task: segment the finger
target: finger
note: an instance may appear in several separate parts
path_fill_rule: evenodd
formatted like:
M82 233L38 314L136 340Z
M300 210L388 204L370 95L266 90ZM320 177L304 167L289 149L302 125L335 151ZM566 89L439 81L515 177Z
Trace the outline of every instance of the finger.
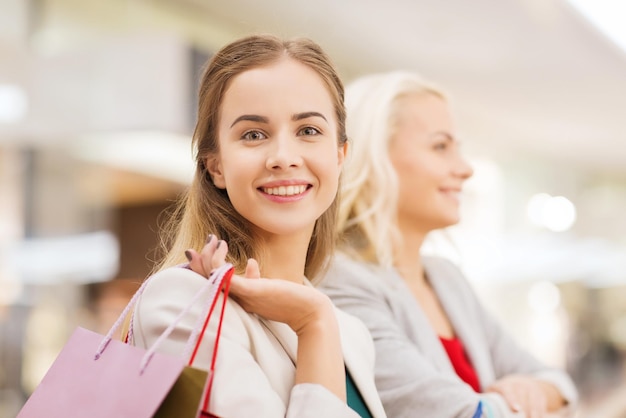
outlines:
M503 395L509 406L509 408L514 412L527 411L529 410L525 408L525 405L519 402L519 396L515 396L517 395L510 393L512 392L507 392L507 394Z
M544 395L541 391L534 387L530 390L528 394L530 413L530 417L535 418L545 418L547 411L547 402Z
M203 266L202 262L201 257L196 251L192 249L185 250L185 255L189 261L189 265L190 269L196 273L206 277L207 275Z
M510 394L511 404L511 409L515 412L519 412L523 411L526 415L529 418L531 417L531 406L529 402L528 395L528 388L517 381L512 385Z
M251 258L249 259L248 260L247 265L245 271L245 277L248 278L253 278L255 279L260 278L260 271L258 263L255 259Z
M205 277L209 277L212 270L218 266L213 265L213 258L218 242L218 241L214 235L209 235L209 236L205 245L200 252L202 265L205 272Z
M546 410L543 395L535 383L531 379L526 379L518 388L518 397L528 418L544 418Z
M527 418L539 418L537 406L533 401L532 394L533 390L532 386L528 386L528 382L523 382L523 384L517 384L515 387L515 391L514 398L517 403L518 411L523 411Z
M216 244L215 250L211 259L212 263L212 268L216 268L222 266L225 262L226 256L228 252L228 246L225 240L219 240Z
M527 394L527 396L523 399L522 403L522 407L525 413L528 418L540 418L537 414L536 408L535 408Z
M529 409L527 409L514 399L509 399L508 402L510 407L513 412L519 412L525 410L527 411Z
M497 393L503 397L507 404L510 409L514 412L518 412L522 410L522 407L517 400L517 398L511 389L505 383L501 382L497 382L489 387L484 391L489 392L493 392Z

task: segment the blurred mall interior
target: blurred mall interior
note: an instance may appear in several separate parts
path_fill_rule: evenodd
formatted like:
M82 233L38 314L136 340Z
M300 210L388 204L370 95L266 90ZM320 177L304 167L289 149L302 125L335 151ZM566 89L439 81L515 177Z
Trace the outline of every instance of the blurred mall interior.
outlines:
M626 223L623 218L626 207L626 33L606 32L595 24L601 12L592 13L589 4L618 7L603 14L622 23L626 12L620 1L549 0L447 0L336 1L271 0L0 0L0 417L12 417L38 383L72 331L78 325L105 333L133 292L149 272L155 259L160 215L185 188L191 176L190 135L194 125L196 84L204 62L217 48L242 35L259 32L312 37L328 51L346 82L365 73L397 69L416 71L437 82L452 97L463 149L476 171L463 193L463 222L440 236L432 236L426 251L451 257L468 275L485 304L523 345L546 362L568 369L581 392L580 418L626 418Z

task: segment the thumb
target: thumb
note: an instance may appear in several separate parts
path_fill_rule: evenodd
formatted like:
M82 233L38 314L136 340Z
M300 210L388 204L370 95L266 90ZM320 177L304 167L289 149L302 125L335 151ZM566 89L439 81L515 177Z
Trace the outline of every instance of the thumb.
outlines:
M258 263L255 259L251 258L249 259L248 260L247 265L245 271L245 277L247 278L251 278L256 279L260 278L260 271Z

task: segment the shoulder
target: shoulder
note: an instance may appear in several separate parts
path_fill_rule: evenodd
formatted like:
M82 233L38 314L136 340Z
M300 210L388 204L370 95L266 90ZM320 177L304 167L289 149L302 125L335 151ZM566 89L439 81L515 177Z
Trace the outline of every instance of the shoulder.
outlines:
M171 267L159 271L146 279L148 282L142 296L142 300L154 298L161 299L172 299L196 294L206 282L206 278L186 268L178 267Z
M171 267L162 270L149 277L144 291L140 299L142 310L149 308L158 309L176 309L180 311L190 303L200 292L204 293L194 305L201 305L216 289L209 286L205 277L186 268L178 267ZM226 305L239 307L238 304L229 298ZM221 300L221 294L217 296Z
M463 276L462 272L457 265L450 260L446 258L437 256L423 256L422 259L424 267L429 270L440 272L445 272L451 275L458 275Z
M350 275L363 274L373 274L376 267L374 264L354 259L343 253L336 253L330 262L328 271L329 275L338 274L346 274Z
M207 304L207 299L214 295L215 288L211 289L205 277L185 268L177 267L171 267L160 271L149 277L144 291L135 305L134 319L138 328L147 338L157 336L185 309L189 309L189 313L182 318L177 329L184 334L191 331L195 324L198 317L203 314L203 309ZM224 318L225 332L232 339L239 340L242 345L248 345L247 330L256 321L237 304L233 299L227 298ZM216 296L218 300L210 322L210 328L216 323L219 309L223 301L223 293L219 292ZM174 339L187 337L174 332Z
M430 256L422 256L423 265L427 275L431 281L444 281L450 283L455 283L455 285L469 285L467 278L458 265L447 259L442 257Z
M480 303L476 295L474 288L458 265L447 259L440 257L423 257L423 264L429 281L435 290L440 299L444 299L452 303L464 306L468 309L475 309Z
M146 279L145 288L135 307L135 311L152 315L165 312L170 316L178 313L188 305L196 294L201 290L206 281L204 277L188 269L179 267L172 267L159 271Z
M362 261L353 259L344 254L340 253L334 256L325 275L319 283L320 287L324 288L345 287L354 287L361 288L366 287L372 289L380 286L390 274L390 270L372 263Z

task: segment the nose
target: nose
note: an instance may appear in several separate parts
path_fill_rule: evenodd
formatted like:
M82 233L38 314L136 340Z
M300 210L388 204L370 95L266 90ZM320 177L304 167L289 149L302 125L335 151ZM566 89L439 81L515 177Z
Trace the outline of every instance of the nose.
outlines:
M266 168L269 170L284 170L290 168L298 167L302 165L303 161L301 149L298 145L298 139L286 134L282 134L273 138L268 149L268 153L266 161Z
M454 169L454 174L464 180L469 179L473 175L474 171L472 167L468 162L461 154L457 154L457 158L455 162Z

